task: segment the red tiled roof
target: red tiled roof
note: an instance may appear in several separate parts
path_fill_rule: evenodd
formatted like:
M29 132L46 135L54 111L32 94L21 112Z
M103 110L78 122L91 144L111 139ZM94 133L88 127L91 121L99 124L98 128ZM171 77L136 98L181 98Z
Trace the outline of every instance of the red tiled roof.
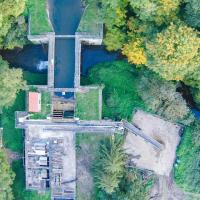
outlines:
M41 110L41 94L37 92L29 92L29 112L40 112Z

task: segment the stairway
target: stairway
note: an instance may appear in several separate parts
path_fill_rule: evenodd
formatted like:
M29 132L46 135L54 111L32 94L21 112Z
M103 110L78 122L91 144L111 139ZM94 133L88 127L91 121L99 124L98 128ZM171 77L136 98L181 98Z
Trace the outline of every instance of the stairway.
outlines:
M63 110L53 110L53 119L62 119L64 115L64 114Z

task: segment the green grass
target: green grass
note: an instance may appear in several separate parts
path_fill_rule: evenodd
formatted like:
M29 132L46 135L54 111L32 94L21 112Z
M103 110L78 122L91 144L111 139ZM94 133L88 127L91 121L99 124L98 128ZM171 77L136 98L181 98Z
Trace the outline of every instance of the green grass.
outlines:
M100 119L99 108L99 89L90 89L88 92L84 93L76 93L76 117L78 117L83 120L98 120Z
M35 73L27 71L23 71L23 76L24 80L28 81L27 82L27 85L47 85L47 75L46 73L42 74L44 73Z
M19 161L14 161L12 164L12 168L16 175L13 186L12 186L15 199L16 200L50 200L50 192L46 192L48 193L41 195L43 194L37 194L37 192L31 191L26 190L25 187L25 172L23 166L22 160L17 160Z
M102 26L98 25L102 23L101 12L97 5L97 1L95 0L91 0L93 1L88 1L86 8L82 17L77 31L80 32L85 32L94 35L98 35L100 34L102 30Z
M48 92L42 92L41 95L41 112L39 113L32 113L31 117L29 118L34 119L46 119L49 114L51 114L51 102L52 104L51 98L51 94Z
M15 111L24 111L25 109L25 92L20 92L17 96L17 97L14 103L11 107L8 108L4 108L3 111L1 118L1 122L3 129L3 143L5 147L10 149L13 151L22 152L23 150L23 139L22 130L20 129L15 129Z
M27 4L28 6L29 15L30 19L30 31L32 35L38 35L44 33L53 31L49 23L48 17L46 9L46 0L28 0Z
M136 69L133 65L131 65L124 61L117 61L113 62L102 63L97 65L92 68L89 73L88 80L84 80L84 83L88 83L92 84L103 85L105 86L103 92L103 117L109 118L115 120L119 120L124 119L131 120L134 109L139 108L143 110L147 110L147 106L143 102L138 93L137 85L139 82L140 69Z

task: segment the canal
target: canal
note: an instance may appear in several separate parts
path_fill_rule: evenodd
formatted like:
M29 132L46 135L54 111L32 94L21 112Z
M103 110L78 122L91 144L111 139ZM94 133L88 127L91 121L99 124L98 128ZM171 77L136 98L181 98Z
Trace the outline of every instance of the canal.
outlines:
M56 0L48 0L49 4L49 8L50 18L53 24L54 30L57 35L74 35L76 31L80 21L84 8L83 8L80 0L59 0L59 4ZM0 54L3 58L9 62L12 67L19 67L32 72L47 73L48 61L48 44L40 45L28 44L22 49L16 48L12 50L1 50ZM55 48L55 88L73 88L74 86L75 55L75 39L56 39ZM108 52L104 46L98 46L82 45L81 66L81 74L85 76L90 68L94 65L99 63L104 62L112 61L117 59L119 54L116 52Z

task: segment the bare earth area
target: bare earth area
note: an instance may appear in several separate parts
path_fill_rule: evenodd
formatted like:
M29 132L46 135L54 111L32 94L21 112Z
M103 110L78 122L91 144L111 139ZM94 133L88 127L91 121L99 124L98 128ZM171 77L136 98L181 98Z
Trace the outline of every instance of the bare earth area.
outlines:
M16 160L22 159L22 155L16 152L14 152L9 149L5 149L8 159L9 164L12 164L13 161Z
M132 155L132 160L136 165L137 167L153 171L157 174L164 176L169 176L173 166L175 160L176 154L176 149L179 143L180 139L179 133L181 132L181 127L177 125L164 120L156 116L138 110L134 115L133 119L133 123L140 129L141 129L143 133L149 136L157 141L163 145L163 150L158 150L153 147L152 144L145 142L141 137L137 136L132 133L128 133L126 138L125 145L125 149L128 154Z

